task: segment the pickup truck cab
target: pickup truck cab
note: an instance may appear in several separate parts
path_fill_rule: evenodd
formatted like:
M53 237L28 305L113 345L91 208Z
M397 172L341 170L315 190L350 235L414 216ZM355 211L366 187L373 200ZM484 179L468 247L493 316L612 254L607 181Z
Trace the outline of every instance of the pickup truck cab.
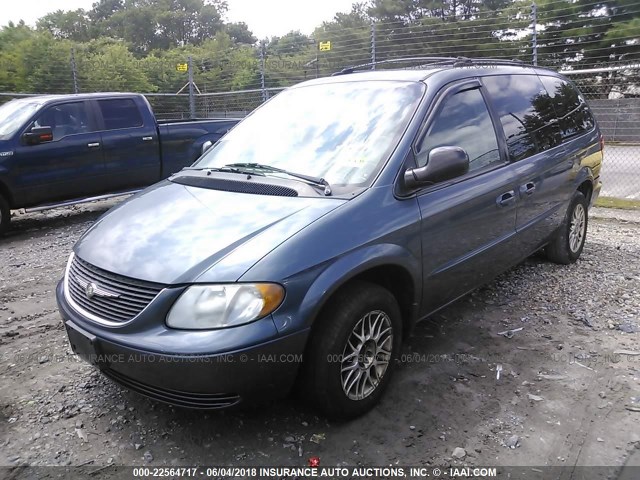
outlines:
M11 209L57 205L61 202L104 194L136 190L154 183L193 163L202 153L203 147L215 142L237 123L236 119L208 120L157 121L146 98L139 94L101 93L93 94L30 97L9 102L0 107L0 232L8 227Z

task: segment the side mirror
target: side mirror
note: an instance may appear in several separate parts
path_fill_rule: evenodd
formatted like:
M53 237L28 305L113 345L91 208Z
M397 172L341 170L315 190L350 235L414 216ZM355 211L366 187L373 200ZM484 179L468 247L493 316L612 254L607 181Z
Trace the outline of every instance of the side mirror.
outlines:
M23 135L23 139L27 145L34 145L42 143L49 142L53 140L53 132L51 127L46 126L42 127L34 127L28 132Z
M203 155L217 142L213 142L209 140L204 142L201 148L201 155Z
M406 187L411 188L416 188L423 185L436 183L461 176L465 174L469 171L469 159L467 153L463 148L452 146L435 147L429 152L428 157L427 164L422 167L406 170L404 174L404 182Z

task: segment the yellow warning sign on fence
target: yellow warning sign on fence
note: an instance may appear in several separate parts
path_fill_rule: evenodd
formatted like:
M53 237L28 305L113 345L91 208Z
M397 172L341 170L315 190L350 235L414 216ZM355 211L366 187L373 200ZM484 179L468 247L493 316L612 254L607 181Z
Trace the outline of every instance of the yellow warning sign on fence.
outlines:
M187 72L188 70L188 64L186 63L179 63L181 64L177 64L176 69L180 72Z
M330 51L331 49L331 41L326 41L324 42L319 42L319 50L322 51Z

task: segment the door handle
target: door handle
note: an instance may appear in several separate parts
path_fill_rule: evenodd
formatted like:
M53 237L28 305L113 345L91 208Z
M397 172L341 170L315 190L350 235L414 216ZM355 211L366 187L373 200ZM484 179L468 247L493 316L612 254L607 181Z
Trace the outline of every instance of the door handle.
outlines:
M88 143L87 147L88 146L90 148L95 148L100 146L100 143L98 142L94 142L96 143Z
M529 182L525 184L520 186L520 192L523 194L530 195L534 193L536 189L536 186L534 182Z
M151 136L145 136L147 137L142 137L142 140L145 141L152 141L153 139L153 137Z
M499 206L508 206L514 204L516 201L516 197L515 192L516 191L513 190L506 192L501 195L497 197L496 202Z

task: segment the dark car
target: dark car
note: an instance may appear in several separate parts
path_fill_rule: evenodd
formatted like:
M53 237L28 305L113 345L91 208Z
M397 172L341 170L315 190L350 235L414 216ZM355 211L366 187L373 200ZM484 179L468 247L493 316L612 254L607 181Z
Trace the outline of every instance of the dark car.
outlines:
M504 62L440 60L416 70L346 71L341 75L306 82L285 90L244 120L194 165L153 186L105 214L77 243L56 294L73 350L97 366L107 376L137 392L173 404L197 408L219 408L285 394L295 387L329 417L352 417L367 411L377 402L388 385L403 342L415 324L543 248L551 261L568 264L580 258L587 231L587 211L599 193L603 138L584 99L570 82L554 71Z
M197 160L204 149L218 140L238 122L234 119L157 121L146 98L138 94L109 93L37 96L12 101L0 106L0 233L9 227L11 209L37 210L81 202L99 195L128 192L153 184Z

